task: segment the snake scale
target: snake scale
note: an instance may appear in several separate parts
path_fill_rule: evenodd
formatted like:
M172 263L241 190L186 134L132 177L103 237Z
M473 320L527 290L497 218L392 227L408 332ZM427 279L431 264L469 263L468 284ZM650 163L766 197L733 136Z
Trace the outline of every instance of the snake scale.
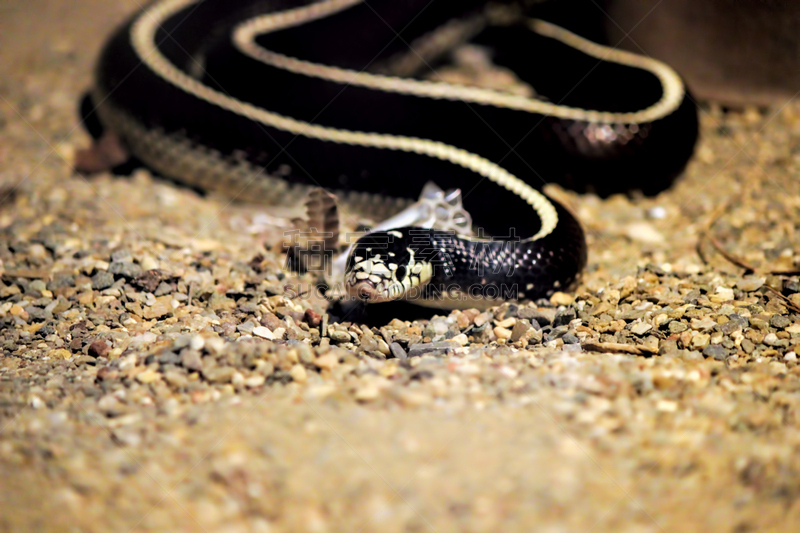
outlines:
M361 191L369 198L414 198L426 182L462 191L463 206L480 229L477 235L427 227L405 226L369 233L355 243L347 261L345 284L351 296L370 303L403 298L434 307L486 306L500 301L546 297L575 283L587 262L586 240L580 224L567 209L538 190L548 180L604 194L633 189L654 192L665 188L684 167L697 139L697 113L678 74L661 62L592 43L550 23L521 16L497 16L499 7L482 0L447 2L439 0L155 0L112 35L101 54L85 122L94 136L112 130L136 158L164 176L204 189L235 188L254 182L276 201L298 187L320 187L333 191ZM454 42L468 41L490 50L492 61L534 88L536 96L521 96L494 89L454 84L421 77L436 71Z

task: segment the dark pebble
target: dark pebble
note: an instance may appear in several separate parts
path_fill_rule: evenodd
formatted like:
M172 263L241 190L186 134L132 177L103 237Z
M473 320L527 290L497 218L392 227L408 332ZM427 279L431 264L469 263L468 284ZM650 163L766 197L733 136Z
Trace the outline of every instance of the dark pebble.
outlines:
M738 329L743 329L748 328L750 324L748 319L738 314L733 314L729 315L729 321L721 326L721 331L726 334L732 333Z
M318 327L320 324L323 316L311 309L306 309L303 319L310 327Z
M793 294L800 292L800 282L793 280L785 280L783 284L783 294L787 296Z
M97 339L89 345L88 352L89 355L96 358L101 357L106 357L110 351L110 347L107 342L101 339Z
M133 285L147 292L153 292L157 289L164 277L162 272L158 270L148 270L137 276L132 282Z
M786 316L780 315L773 315L770 320L770 325L776 328L782 329L787 327L792 323Z
M112 262L109 267L108 272L112 274L121 276L130 279L136 278L143 273L140 266L131 262Z
M95 290L102 290L106 289L110 287L114 284L115 279L112 273L104 271L98 271L92 278L92 288Z
M547 342L558 339L564 337L567 333L569 329L565 326L558 326L560 327L554 328L550 331L545 333L543 337L543 341Z
M578 337L575 335L571 333L566 333L562 338L564 344L576 344L580 342Z
M60 288L72 286L74 285L74 276L70 275L59 275L49 282L47 286L48 290L53 291Z
M577 317L575 309L570 307L562 311L557 312L553 324L555 327L568 325L571 321L576 319Z
M712 358L716 360L722 361L726 359L728 355L728 351L726 349L719 345L710 344L703 349L703 355L707 358Z
M545 315L537 310L529 307L524 307L519 309L518 308L517 317L530 320L532 324L537 330L544 326L549 326L551 323L550 319Z

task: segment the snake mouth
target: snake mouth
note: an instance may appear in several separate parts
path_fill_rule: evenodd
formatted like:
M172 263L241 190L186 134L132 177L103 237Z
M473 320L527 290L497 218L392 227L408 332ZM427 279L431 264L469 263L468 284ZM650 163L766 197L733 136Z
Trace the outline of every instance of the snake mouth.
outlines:
M359 279L353 274L348 276L345 283L347 292L351 298L368 303L373 303L386 302L395 299L390 296L390 291L387 284L387 280L381 278L377 282L373 279ZM373 275L372 278L379 277Z

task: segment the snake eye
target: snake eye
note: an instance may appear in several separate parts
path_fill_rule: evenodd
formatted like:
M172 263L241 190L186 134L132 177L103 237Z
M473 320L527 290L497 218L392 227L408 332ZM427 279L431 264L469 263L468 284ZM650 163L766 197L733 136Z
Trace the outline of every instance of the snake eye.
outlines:
M402 281L406 276L407 272L407 267L404 265L399 265L395 272L396 274L396 278L398 281Z

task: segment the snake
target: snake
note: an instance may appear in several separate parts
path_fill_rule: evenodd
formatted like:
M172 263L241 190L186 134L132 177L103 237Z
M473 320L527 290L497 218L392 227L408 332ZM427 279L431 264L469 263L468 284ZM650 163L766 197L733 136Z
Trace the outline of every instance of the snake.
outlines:
M256 190L277 204L297 192L317 187L390 209L391 198L411 202L428 181L448 190L459 190L476 232L409 225L364 233L351 245L343 278L348 296L371 304L402 299L436 308L485 307L503 302L547 298L576 286L587 263L586 234L573 212L540 190L550 181L604 195L638 188L648 194L669 185L688 163L697 138L697 111L679 74L661 61L594 43L549 22L529 17L511 2L412 0L155 0L111 34L100 55L83 119L92 135L112 131L132 155L159 174L200 189ZM532 95L444 80L436 75L454 46L468 42L489 51L492 63L507 69L536 92Z

